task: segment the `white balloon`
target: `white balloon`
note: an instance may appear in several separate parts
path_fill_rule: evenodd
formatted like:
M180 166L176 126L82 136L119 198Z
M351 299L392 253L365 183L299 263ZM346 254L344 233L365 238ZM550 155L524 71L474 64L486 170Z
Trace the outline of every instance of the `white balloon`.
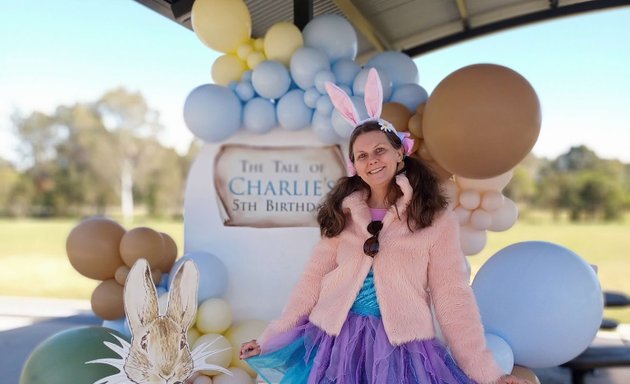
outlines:
M231 367L227 369L233 374L230 376L223 373L214 376L213 380L213 384L254 384L254 379L244 370L240 368L235 367Z
M474 210L479 206L481 199L480 193L476 190L472 189L465 189L460 192L459 199L459 203L465 208L470 210Z
M494 190L490 191L487 191L482 194L481 201L481 208L486 211L490 212L494 211L498 209L503 205L504 197L501 192Z
M471 210L467 209L460 205L457 205L453 210L454 213L457 218L460 225L461 226L468 224L470 220L471 214Z
M508 184L511 179L513 175L513 171L511 169L510 171L494 177L486 179L472 179L456 176L455 179L458 185L463 189L472 189L480 191L488 191L493 190L500 191Z
M490 226L492 222L492 218L490 214L486 211L482 209L475 209L471 214L470 219L470 223L472 227L478 230L487 230Z
M512 200L508 198L504 198L503 204L504 205L497 210L491 213L492 218L492 222L488 229L492 231L499 232L504 231L512 227L515 223L518 217L518 208Z
M487 240L487 235L485 231L480 231L473 228L467 225L460 227L460 243L462 250L465 255L474 255L480 252L486 246Z

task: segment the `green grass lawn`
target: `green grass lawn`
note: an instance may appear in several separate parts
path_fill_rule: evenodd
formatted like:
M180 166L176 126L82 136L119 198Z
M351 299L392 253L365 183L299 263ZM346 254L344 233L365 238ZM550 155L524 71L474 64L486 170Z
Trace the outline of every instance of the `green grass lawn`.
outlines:
M94 288L99 282L84 277L74 270L67 259L65 251L65 240L71 229L77 224L77 220L20 220L0 219L0 295L54 297L60 298L89 299ZM469 257L474 273L494 253L506 246L518 242L532 240L549 241L569 248L597 267L603 289L620 291L630 294L630 220L606 224L597 223L583 224L572 224L564 221L554 222L546 214L529 214L508 231L500 233L489 232L488 244L481 254ZM124 227L129 229L139 226L146 226L168 234L175 240L181 253L183 246L183 223L179 221L161 221L150 220L135 222ZM630 324L630 309L606 310L606 316Z

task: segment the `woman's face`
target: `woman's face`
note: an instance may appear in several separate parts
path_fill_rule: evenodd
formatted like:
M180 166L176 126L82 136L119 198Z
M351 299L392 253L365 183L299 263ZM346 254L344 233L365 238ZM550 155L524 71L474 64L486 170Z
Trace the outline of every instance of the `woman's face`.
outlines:
M394 177L398 169L398 164L402 161L403 155L402 148L398 149L394 148L387 138L385 133L381 131L371 131L362 134L357 137L353 145L354 164L358 175L369 185L372 190L380 188L387 188L390 182Z

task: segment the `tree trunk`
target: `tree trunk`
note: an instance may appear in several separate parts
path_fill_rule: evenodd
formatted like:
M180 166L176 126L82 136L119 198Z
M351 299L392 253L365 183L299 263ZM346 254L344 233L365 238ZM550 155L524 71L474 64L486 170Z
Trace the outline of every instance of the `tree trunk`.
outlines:
M121 209L123 217L125 221L132 221L134 214L133 186L132 166L128 159L124 159L121 170Z

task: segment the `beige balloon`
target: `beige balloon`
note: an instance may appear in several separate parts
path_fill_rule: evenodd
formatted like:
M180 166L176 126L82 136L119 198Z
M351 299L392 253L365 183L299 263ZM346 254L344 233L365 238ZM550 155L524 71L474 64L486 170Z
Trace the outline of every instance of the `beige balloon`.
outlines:
M171 236L165 233L159 232L163 240L164 252L161 258L159 259L154 267L157 268L163 272L168 273L172 267L176 259L178 254L178 250L177 245Z
M522 366L514 365L513 369L511 373L512 375L517 377L520 378L528 380L533 384L541 384L538 378L534 372L530 369Z
M116 320L121 318L125 315L124 308L123 295L124 287L116 282L114 279L109 279L104 281L95 288L91 297L91 306L94 313L99 317L105 320Z
M103 218L91 218L83 221L73 228L69 234L66 241L66 247L67 255L72 266L81 274L86 277L98 280L105 280L113 278L116 271L123 263L119 250L119 244L122 238L125 233L125 229L119 224L112 220Z
M490 178L506 172L519 163L532 149L539 135L541 122L541 113L539 100L533 88L525 78L513 70L502 66L491 64L477 64L462 68L452 73L440 82L427 101L423 117L423 128L424 140L437 163L455 175L476 179Z
M382 109L381 118L385 119L393 124L396 130L401 132L408 131L408 123L413 113L406 108L403 104L395 102L388 102L383 104Z
M127 266L131 267L138 259L143 258L147 260L152 269L164 255L164 242L162 237L159 232L147 227L138 227L127 231L121 240L119 249L121 257Z

